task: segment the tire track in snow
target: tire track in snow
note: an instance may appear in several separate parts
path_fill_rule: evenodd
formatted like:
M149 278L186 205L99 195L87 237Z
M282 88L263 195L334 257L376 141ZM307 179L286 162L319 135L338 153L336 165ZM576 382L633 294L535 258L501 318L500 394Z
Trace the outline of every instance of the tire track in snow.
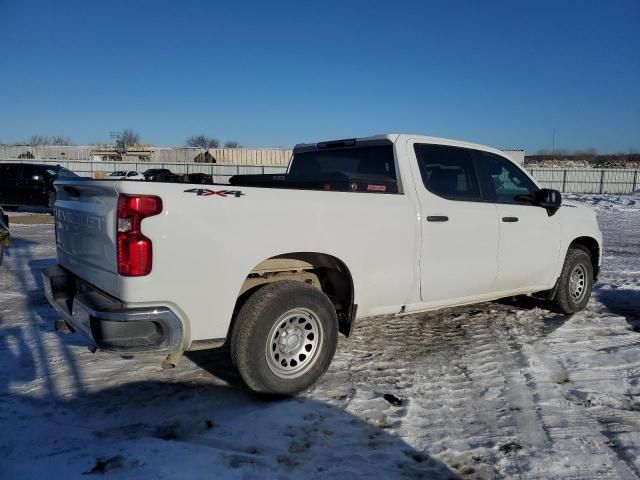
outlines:
M403 317L382 317L364 320L357 326L353 338L342 343L334 365L342 386L349 384L353 388L345 409L402 437L416 448L440 458L467 478L517 478L540 479L637 478L635 468L611 449L612 442L599 419L585 413L583 405L576 403L566 394L574 374L586 382L585 373L564 360L571 349L586 349L592 354L610 354L610 347L631 348L637 343L628 330L605 328L597 335L565 318L557 330L549 332L549 325L558 323L557 315L542 309L522 309L502 304L487 304ZM387 391L405 400L400 408L389 405L381 397ZM316 391L331 398L332 382L324 382ZM619 383L620 375L596 375L599 381L609 378ZM585 458L566 462L577 453ZM616 419L617 410L609 413ZM635 364L630 371L638 373Z

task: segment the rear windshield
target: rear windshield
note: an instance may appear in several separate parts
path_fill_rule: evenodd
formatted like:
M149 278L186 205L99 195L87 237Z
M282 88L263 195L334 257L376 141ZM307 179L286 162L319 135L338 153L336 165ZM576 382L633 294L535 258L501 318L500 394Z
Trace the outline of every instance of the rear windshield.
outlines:
M69 179L78 177L78 175L71 171L65 168L61 167L57 167L55 168L47 168L46 170L53 178L58 179Z
M347 148L324 149L296 152L292 158L288 176L290 180L298 180L303 181L342 180L349 183L349 189L355 191L377 191L391 193L397 192L397 182L393 149L392 144L384 145L358 146Z

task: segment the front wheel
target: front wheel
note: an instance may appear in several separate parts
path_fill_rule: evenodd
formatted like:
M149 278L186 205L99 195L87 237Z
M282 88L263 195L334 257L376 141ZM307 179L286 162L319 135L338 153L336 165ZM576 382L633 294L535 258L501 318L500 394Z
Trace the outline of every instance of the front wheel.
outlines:
M312 386L327 371L335 352L337 343L338 321L334 307L329 299L323 292L303 283L295 281L280 281L263 286L252 295L239 311L232 333L231 346L232 358L245 384L254 392L281 395L294 395Z
M561 274L558 280L555 293L552 301L552 305L557 310L565 314L572 314L584 309L588 302L590 297L593 285L593 268L590 255L587 251L580 248L570 248L567 253Z

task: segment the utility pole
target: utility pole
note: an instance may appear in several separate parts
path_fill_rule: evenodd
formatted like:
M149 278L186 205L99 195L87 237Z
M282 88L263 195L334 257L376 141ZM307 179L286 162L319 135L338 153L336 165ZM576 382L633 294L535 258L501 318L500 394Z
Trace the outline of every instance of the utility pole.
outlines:
M556 142L555 140L556 134L556 129L554 126L553 130L552 141L552 150L553 160L555 161L556 157L555 159Z
M116 151L119 151L124 152L126 149L126 147L122 141L122 133L120 132L115 131L111 131L110 130L109 135L111 139L115 140L115 147Z

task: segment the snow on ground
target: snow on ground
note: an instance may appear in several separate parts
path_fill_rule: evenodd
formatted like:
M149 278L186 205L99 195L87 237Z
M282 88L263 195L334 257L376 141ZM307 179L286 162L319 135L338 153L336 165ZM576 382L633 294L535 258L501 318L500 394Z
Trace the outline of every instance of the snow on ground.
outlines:
M0 271L0 478L71 478L100 475L110 478L421 478L632 479L640 476L640 195L630 196L569 196L596 208L605 237L605 254L600 281L586 310L569 318L552 313L535 300L509 300L404 317L378 317L359 322L351 339L342 339L331 369L313 391L294 399L271 403L254 397L242 388L225 351L191 353L174 371L161 371L159 358L125 359L107 354L91 354L77 335L62 336L51 329L54 316L41 291L40 271L55 261L53 225L13 225L13 244Z

